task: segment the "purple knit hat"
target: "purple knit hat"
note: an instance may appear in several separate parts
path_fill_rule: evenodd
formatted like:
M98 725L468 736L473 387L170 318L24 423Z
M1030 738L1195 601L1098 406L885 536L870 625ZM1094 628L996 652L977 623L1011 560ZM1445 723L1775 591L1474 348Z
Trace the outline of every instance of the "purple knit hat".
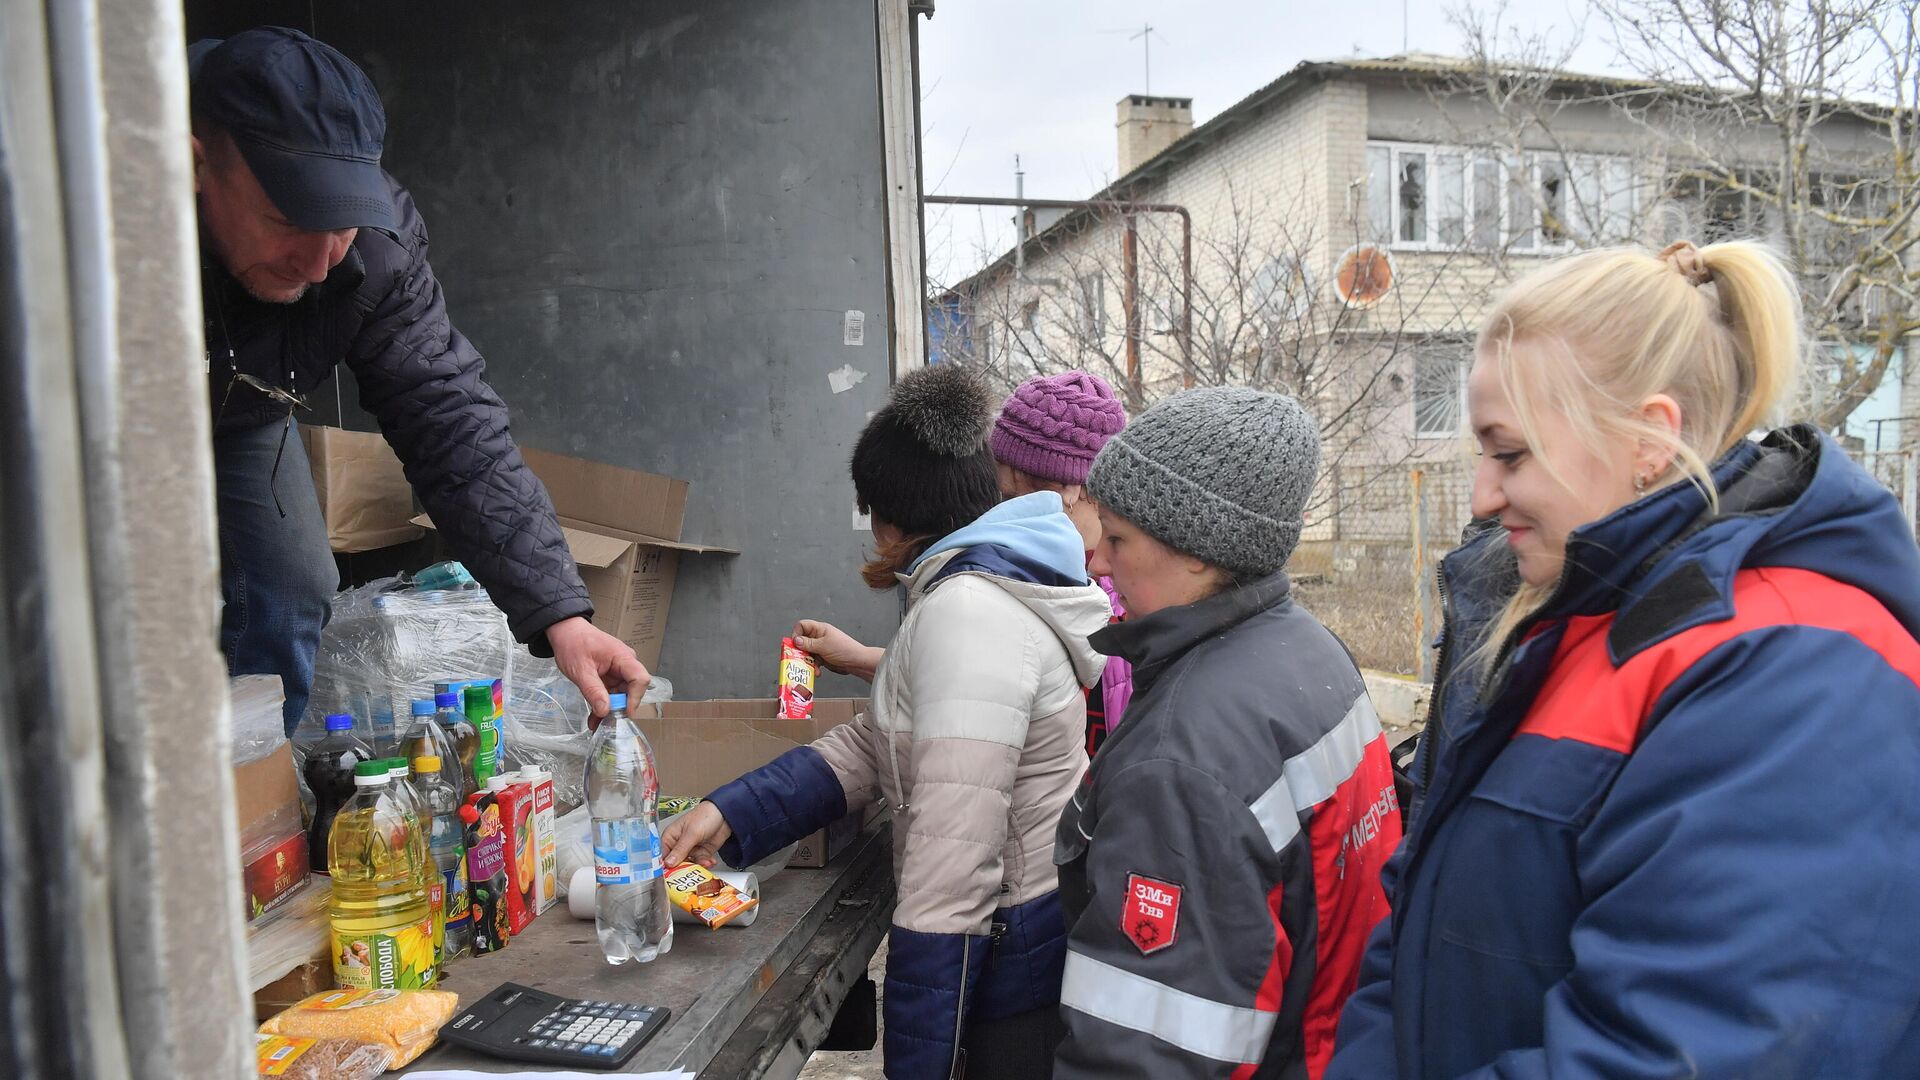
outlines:
M1076 369L1059 375L1035 377L1021 384L1005 404L990 434L990 447L995 460L1035 477L1065 484L1084 484L1094 458L1109 439L1126 425L1126 415L1112 388L1100 378Z

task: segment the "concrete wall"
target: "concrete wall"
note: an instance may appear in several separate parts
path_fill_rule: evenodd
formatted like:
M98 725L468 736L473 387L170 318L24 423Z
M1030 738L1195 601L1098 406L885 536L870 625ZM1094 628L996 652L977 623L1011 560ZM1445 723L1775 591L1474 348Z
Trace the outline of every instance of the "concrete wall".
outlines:
M197 293L179 5L138 0L46 4L0 0L0 263L0 589L8 598L0 630L0 912L0 1075L28 1080L74 1076L234 1080L253 1075L251 1004L246 992L238 845L228 766L231 740L225 676L216 650L217 589L210 440Z
M515 434L523 443L691 480L687 538L741 548L742 556L683 558L661 669L686 697L768 693L777 641L799 615L831 619L855 634L883 642L897 619L893 598L866 592L855 575L867 536L855 530L846 461L859 427L883 402L894 364L887 347L886 211L874 3L850 0L781 4L684 0L635 7L570 0L553 6L479 0L450 18L438 8L358 2L310 5L223 1L188 4L196 35L282 19L336 45L363 65L381 89L390 119L387 166L413 190L434 237L433 259L456 323L487 355L489 378L512 408ZM865 313L865 344L844 345L844 314ZM834 394L827 374L850 365L865 381Z

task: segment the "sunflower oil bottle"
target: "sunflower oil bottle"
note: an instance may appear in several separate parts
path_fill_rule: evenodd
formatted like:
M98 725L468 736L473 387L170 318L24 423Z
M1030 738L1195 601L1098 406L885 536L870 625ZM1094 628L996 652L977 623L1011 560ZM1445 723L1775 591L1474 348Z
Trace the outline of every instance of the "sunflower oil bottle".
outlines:
M327 844L332 879L331 946L337 986L358 989L421 989L434 987L438 975L434 946L434 925L420 852L427 847L416 835L420 822L391 785L389 762L377 759L355 765L355 795L336 817Z
M411 782L411 770L405 758L387 758L390 780L387 790L394 799L401 803L408 822L410 849L421 887L427 891L433 928L433 946L436 973L444 971L445 894L431 858L430 836L431 814L425 802Z

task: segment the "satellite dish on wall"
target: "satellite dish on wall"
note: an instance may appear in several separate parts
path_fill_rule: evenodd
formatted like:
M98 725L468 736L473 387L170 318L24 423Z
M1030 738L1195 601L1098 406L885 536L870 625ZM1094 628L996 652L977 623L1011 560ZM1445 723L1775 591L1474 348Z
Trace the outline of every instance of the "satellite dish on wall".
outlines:
M1390 253L1384 247L1373 244L1357 244L1346 251L1337 262L1334 285L1337 294L1348 307L1366 309L1375 306L1392 290L1396 280L1397 272Z

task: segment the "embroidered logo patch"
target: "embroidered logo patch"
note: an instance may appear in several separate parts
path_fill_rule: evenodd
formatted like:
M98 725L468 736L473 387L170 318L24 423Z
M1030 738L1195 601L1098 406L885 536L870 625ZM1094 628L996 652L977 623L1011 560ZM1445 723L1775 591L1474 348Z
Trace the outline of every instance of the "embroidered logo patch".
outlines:
M1121 929L1143 954L1151 954L1171 946L1177 938L1177 923L1182 891L1182 886L1130 873L1127 882L1127 893L1122 908Z

